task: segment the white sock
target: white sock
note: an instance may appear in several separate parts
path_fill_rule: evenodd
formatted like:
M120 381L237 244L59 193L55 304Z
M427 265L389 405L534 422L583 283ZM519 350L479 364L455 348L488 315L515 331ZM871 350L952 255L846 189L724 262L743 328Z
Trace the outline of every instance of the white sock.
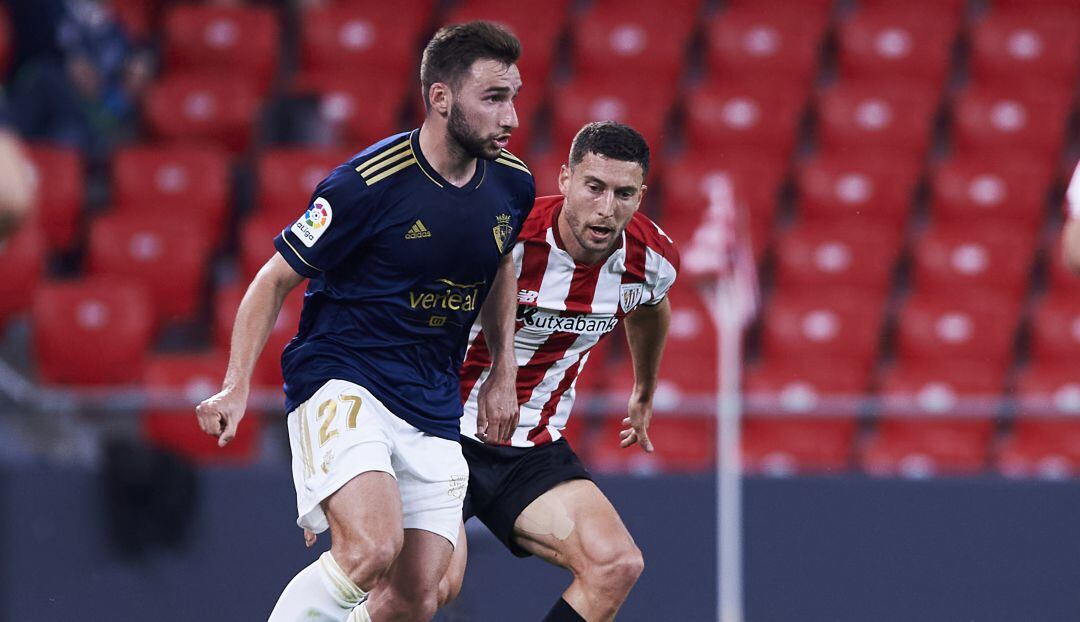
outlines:
M328 551L323 554L320 558L296 575L285 588L267 622L347 622L351 611L367 597L367 593L352 582Z
M373 622L367 610L367 602L365 601L355 608L352 611L346 621L347 622Z

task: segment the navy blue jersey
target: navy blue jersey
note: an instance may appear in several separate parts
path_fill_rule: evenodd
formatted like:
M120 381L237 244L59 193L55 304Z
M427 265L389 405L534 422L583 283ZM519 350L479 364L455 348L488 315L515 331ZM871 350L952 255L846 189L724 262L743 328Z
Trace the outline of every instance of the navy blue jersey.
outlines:
M365 387L395 414L426 433L457 441L462 408L458 393L458 375L470 329L489 290L502 255L510 251L534 201L535 187L531 174L521 161L505 151L493 161L478 160L474 177L460 189L443 179L424 158L419 146L419 129L380 141L337 168L316 187L309 209L294 225L274 238L277 250L298 273L309 278L298 333L281 354L288 413L293 410L329 379L343 379Z

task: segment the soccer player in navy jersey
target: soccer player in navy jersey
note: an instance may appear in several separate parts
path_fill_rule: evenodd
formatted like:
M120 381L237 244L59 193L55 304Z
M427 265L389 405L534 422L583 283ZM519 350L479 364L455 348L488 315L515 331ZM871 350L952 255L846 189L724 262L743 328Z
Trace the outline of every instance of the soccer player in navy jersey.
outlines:
M459 442L459 372L471 326L478 315L493 336L497 371L493 387L485 392L480 436L495 443L507 440L516 425L517 407L514 391L513 326L515 285L511 250L534 201L535 186L526 165L503 149L518 122L513 101L522 84L516 64L521 45L511 33L490 23L474 22L440 29L426 47L420 68L426 115L422 128L380 140L337 168L315 188L307 213L275 238L276 253L254 278L239 308L233 331L230 360L222 390L196 409L201 428L224 445L233 438L244 412L252 368L288 291L309 278L298 334L283 351L282 362L300 527L316 534L331 529L331 549L290 581L271 614L270 622L430 620L437 606L437 591L457 540L468 473Z
M649 168L649 148L644 138L630 126L608 121L589 123L577 133L559 177L560 196L538 197L512 252L518 276L518 313L513 343L519 368L515 379L520 421L508 444L495 446L481 442L479 398L489 380L498 377L485 327L476 327L461 372L461 395L466 407L461 427L462 446L470 471L464 518L478 517L511 552L520 557L532 555L573 572L574 580L544 618L544 622L606 622L612 620L643 570L643 558L623 522L562 435L575 401L575 381L592 348L623 322L634 368L634 383L620 440L623 448L638 444L646 453L654 450L648 432L661 356L670 319L669 292L676 279L680 261L672 240L638 209L647 187L643 184ZM440 600L445 602L458 593L465 569L466 552L463 540L455 551L448 575L441 586ZM527 619L515 612L506 619Z

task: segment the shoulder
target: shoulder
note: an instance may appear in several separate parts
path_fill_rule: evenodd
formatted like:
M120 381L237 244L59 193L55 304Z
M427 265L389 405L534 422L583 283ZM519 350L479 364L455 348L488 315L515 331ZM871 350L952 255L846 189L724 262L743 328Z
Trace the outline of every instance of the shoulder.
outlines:
M521 230L520 239L546 238L546 231L552 226L554 214L562 204L564 198L560 195L553 196L537 197L534 202L532 209Z
M335 173L347 174L351 172L354 180L364 187L372 187L417 163L416 157L412 149L411 132L405 132L388 137L366 148L336 170Z
M641 245L664 258L674 266L677 271L680 260L679 252L671 238L654 222L639 210L632 218L626 229L627 238L634 243Z
M531 172L525 162L506 150L502 150L498 156L491 163L491 171L502 181L513 186L535 192L535 183Z

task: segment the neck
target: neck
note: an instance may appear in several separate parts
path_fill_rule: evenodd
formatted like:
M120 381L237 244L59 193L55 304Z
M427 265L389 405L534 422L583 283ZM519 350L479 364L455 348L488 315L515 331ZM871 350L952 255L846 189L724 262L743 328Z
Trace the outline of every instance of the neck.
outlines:
M425 121L420 130L419 139L420 148L426 161L447 181L458 187L464 186L474 175L476 168L476 158L467 155L461 147L449 137L445 127L440 127L429 120Z
M593 265L607 258L613 252L614 247L601 251L591 251L584 248L579 242L571 226L566 217L564 208L559 214L556 224L559 236L567 253L573 258L575 262L584 265Z

